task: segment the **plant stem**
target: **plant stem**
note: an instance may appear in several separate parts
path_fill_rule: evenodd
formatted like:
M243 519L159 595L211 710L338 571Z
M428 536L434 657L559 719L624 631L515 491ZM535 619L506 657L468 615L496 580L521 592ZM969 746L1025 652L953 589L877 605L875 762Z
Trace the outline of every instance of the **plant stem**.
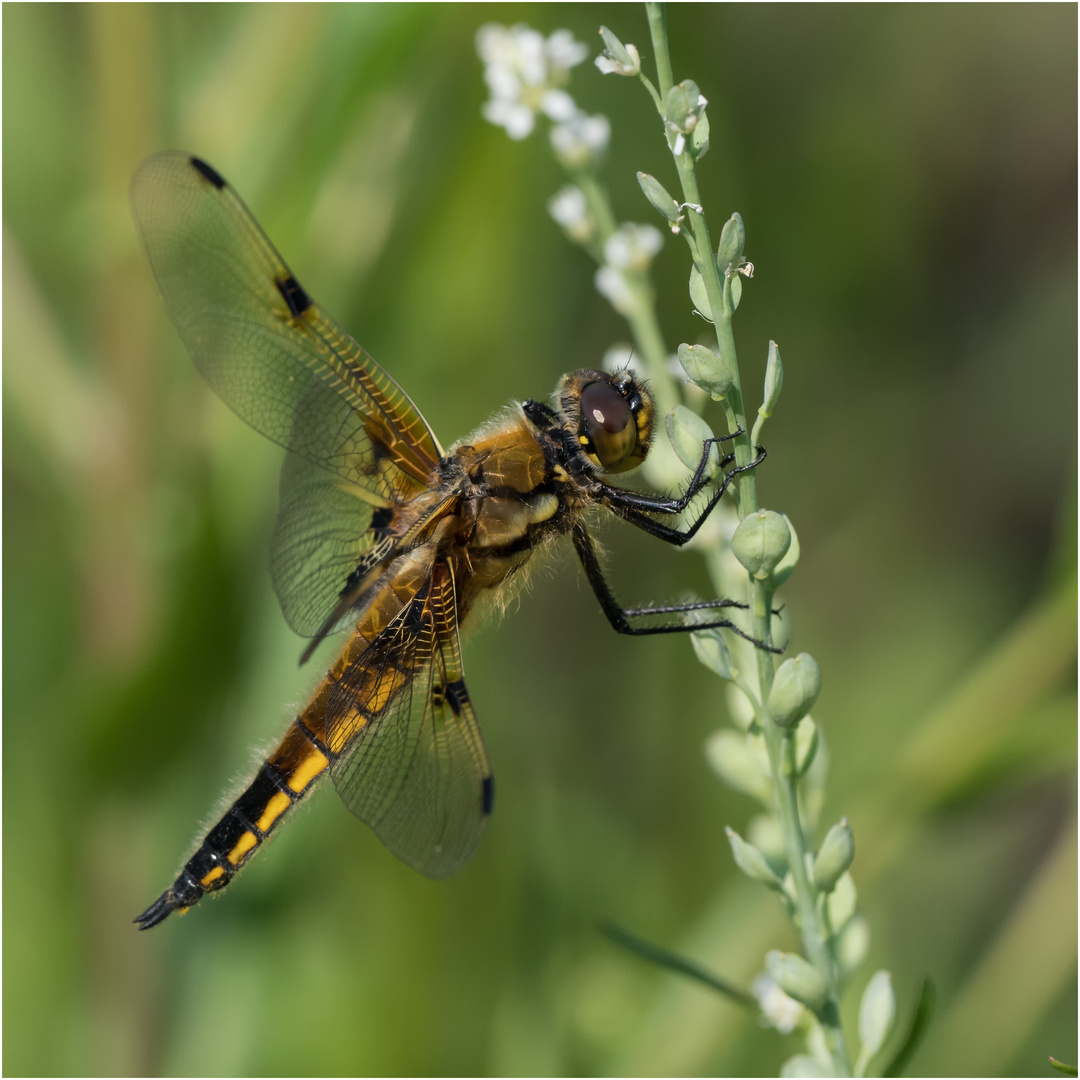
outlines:
M773 654L757 647L755 653L760 696L755 704L768 751L776 813L781 827L796 897L796 905L805 954L824 979L829 989L829 999L817 1013L837 1076L852 1075L837 1006L837 980L826 931L818 911L818 895L807 871L808 846L799 816L792 736L773 721L767 703L775 672ZM721 279L704 213L688 208L688 218L692 231L695 264L703 279L716 333L719 352L735 379L724 403L730 421L744 432L735 441L736 462L743 466L753 459L754 449L749 434L732 324L733 307L730 286ZM661 97L665 103L673 83L663 5L652 1L646 4ZM772 587L750 577L748 595L753 636L762 642L771 643ZM701 205L695 161L687 139L685 149L674 156L685 203ZM737 484L737 507L740 519L759 509L754 470L741 474ZM671 129L665 129L670 147L674 146Z

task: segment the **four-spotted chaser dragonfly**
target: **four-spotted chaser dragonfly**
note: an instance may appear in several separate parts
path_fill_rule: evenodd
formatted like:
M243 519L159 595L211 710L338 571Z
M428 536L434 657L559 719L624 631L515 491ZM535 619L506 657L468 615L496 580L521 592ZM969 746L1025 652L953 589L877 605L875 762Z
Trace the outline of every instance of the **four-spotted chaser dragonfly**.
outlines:
M681 545L693 536L740 468L721 474L701 513L685 532L670 524L710 482L717 453L709 442L682 498L663 498L609 485L606 477L632 469L645 459L653 429L652 398L633 374L579 369L561 378L551 404L525 400L445 451L406 392L304 291L234 190L204 160L170 151L144 160L132 180L132 205L154 276L176 327L202 375L240 418L288 450L280 480L280 511L270 560L273 584L290 628L312 639L303 661L326 635L351 626L346 647L285 735L161 897L134 921L145 930L226 885L320 778L329 773L346 805L404 862L434 879L452 873L471 856L493 806L492 774L463 675L458 628L480 596L508 581L541 545L568 533L606 617L620 634L646 634L725 626L740 632L726 619L687 613L739 604L727 600L623 610L607 585L583 517L597 505L668 543ZM656 625L656 615L682 616L684 621Z

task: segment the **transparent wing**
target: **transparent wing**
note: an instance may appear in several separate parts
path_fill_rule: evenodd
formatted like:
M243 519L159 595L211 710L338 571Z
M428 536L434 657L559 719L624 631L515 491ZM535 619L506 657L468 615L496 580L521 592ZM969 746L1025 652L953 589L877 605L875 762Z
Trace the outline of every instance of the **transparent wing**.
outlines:
M463 678L452 571L446 562L437 560L426 583L343 674L327 702L327 747L338 756L330 768L337 790L350 810L370 826L398 859L431 878L443 877L457 870L474 852L492 806L493 784L490 767Z
M326 598L338 595L357 564L348 560L381 543L381 535L359 527L379 510L410 499L428 487L443 451L418 409L393 379L307 295L236 193L210 166L186 153L167 152L145 159L132 180L131 201L150 264L170 315L201 373L224 401L256 430L343 482L336 485L318 479L318 470L296 468L283 475L283 515L273 556L275 585L290 623L302 633L314 633L333 606ZM354 552L341 547L351 532ZM314 599L302 603L298 598L304 590Z
M295 455L288 455L282 467L278 520L271 548L270 573L287 622L294 631L308 637L337 630L350 613L346 610L332 626L325 625L328 616L349 591L349 585L385 563L393 554L397 540L387 530L391 511L374 507L357 496L352 483Z

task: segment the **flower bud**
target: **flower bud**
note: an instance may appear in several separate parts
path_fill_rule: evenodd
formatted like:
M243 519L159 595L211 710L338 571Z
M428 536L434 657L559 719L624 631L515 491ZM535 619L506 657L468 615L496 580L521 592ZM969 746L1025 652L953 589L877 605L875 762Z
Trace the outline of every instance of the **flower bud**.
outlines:
M714 322L711 307L703 277L698 268L692 264L690 273L689 286L689 292L694 307L707 321Z
M760 580L764 580L779 563L788 549L791 538L784 515L768 510L760 510L746 516L740 523L731 539L731 550L742 565L752 576Z
M691 644L699 661L723 679L732 679L732 666L730 652L721 634L715 629L696 631L691 634Z
M599 31L605 45L603 53L595 59L595 66L604 74L614 73L619 75L631 77L637 76L641 70L640 56L635 46L631 44L624 45L608 28L602 26Z
M728 270L736 268L742 259L745 243L745 228L741 215L736 212L725 222L721 234L717 252L717 261L721 272L721 276L725 276Z
M852 876L848 873L844 873L839 879L833 889L826 898L826 911L828 916L829 924L834 935L839 934L855 913L857 904L857 893Z
M820 668L810 654L803 653L794 658L786 660L778 669L768 698L768 707L774 721L781 727L790 728L800 721L812 708L820 692L821 684Z
M857 1075L865 1075L865 1068L873 1057L880 1051L894 1023L896 1012L896 1000L889 971L879 970L871 978L861 999L858 1026L861 1045L859 1060L863 1067Z
M773 868L786 867L787 858L783 832L779 822L771 813L761 813L751 818L747 826L747 840L759 849Z
M798 537L789 518L783 515L790 531L791 541L788 549L784 556L774 569L772 575L774 585L778 587L788 578L798 564L801 552Z
M856 914L847 924L837 938L834 949L834 954L843 974L848 975L855 971L867 958L870 945L870 932L868 922L862 914Z
M683 370L692 382L708 392L714 400L723 400L729 392L734 382L734 376L730 365L719 355L703 345L691 345L684 343L679 346L678 357Z
M726 784L733 789L756 798L763 803L768 803L773 793L767 768L750 746L745 736L732 730L723 729L710 736L706 741L705 754L707 762L717 776Z
M781 392L783 381L783 370L780 356L776 342L770 339L764 386L763 402L758 411L762 417L767 418L771 416Z
M795 746L796 778L802 778L813 763L819 744L819 735L817 725L808 714L798 724L795 731Z
M665 419L665 428L672 446L680 460L691 470L695 470L701 460L706 440L714 439L711 428L701 417L683 405L677 405ZM712 443L709 450L709 469L715 469L719 461L719 457L716 444Z
M692 133L703 115L707 101L701 94L697 84L692 80L686 80L673 86L668 94L666 104L666 120L673 129L684 134Z
M674 223L678 221L681 215L678 203L655 177L640 171L636 174L640 186L645 196L654 208L662 214L669 222Z
M828 999L828 989L822 974L800 955L772 950L765 957L766 969L786 994L813 1010L820 1008Z
M820 892L827 893L831 892L842 874L848 870L854 858L854 843L852 831L846 818L842 818L839 824L833 826L828 832L814 861L812 874L814 885Z
M740 870L752 879L758 881L775 890L781 890L781 881L770 867L764 855L758 848L742 839L732 828L726 827L725 832L731 846L734 859Z

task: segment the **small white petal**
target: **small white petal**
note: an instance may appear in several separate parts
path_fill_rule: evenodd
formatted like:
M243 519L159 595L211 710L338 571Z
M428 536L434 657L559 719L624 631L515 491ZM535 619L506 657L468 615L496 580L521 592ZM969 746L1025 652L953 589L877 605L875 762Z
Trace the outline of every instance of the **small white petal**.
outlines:
M685 148L685 139L683 134L679 132L672 149L674 155L681 155Z
M803 1015L804 1006L787 995L769 975L763 972L754 979L751 989L757 999L764 1019L783 1034L789 1034L797 1026Z
M553 68L560 69L564 71L582 62L587 56L588 52L587 47L582 43L575 40L570 30L560 29L552 33L547 40L546 47L548 59Z
M540 105L543 112L552 120L558 122L567 122L576 115L578 110L573 98L564 90L555 89L547 91L543 96Z
M623 274L619 270L606 265L599 268L596 272L594 280L597 289L612 305L620 314L629 315L634 306L634 296Z
M663 245L663 235L654 226L625 223L605 242L605 260L607 264L618 269L645 270Z
M599 71L603 74L621 73L621 65L613 59L605 54L601 54L596 57L594 62Z
M523 89L520 80L510 69L502 65L490 64L485 68L484 77L493 98L515 102L520 99Z
M610 140L610 122L606 116L599 114L594 116L587 117L583 126L582 136L587 146L595 152L601 152L607 148Z
M539 85L545 83L547 76L547 66L544 49L544 39L539 32L523 25L514 26L515 43L517 48L516 64L525 85Z
M587 218L587 206L585 197L581 190L573 185L566 185L557 192L548 202L548 210L553 219L561 226L569 228L580 223Z
M491 123L504 128L510 138L517 140L525 139L532 131L534 126L533 112L525 106L497 100L486 102L482 107L482 116Z

